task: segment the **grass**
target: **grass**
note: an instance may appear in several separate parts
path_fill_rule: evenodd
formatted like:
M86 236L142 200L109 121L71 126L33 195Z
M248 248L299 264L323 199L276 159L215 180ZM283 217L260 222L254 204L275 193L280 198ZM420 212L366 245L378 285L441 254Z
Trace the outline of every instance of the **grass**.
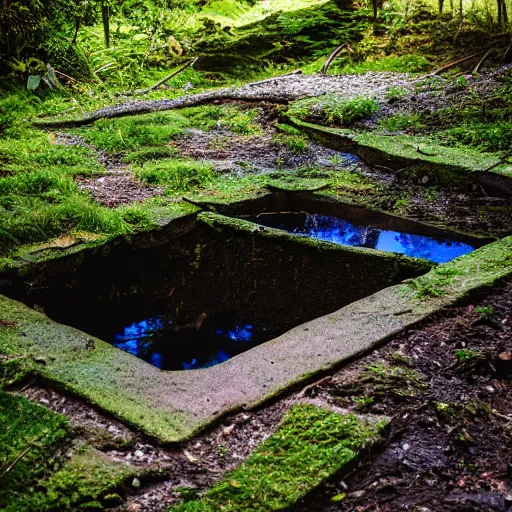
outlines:
M33 404L23 398L6 393L0 391L0 509L5 510L16 498L24 495L27 491L27 486L32 485L39 479L44 476L54 462L53 455L55 449L63 443L69 432L68 422L63 416L56 414L42 406Z
M226 512L261 512L285 510L327 478L340 470L356 458L359 452L378 439L378 434L385 422L371 424L353 415L341 415L308 405L299 405L293 407L287 414L276 432L258 447L241 467L229 473L200 499L176 506L171 511L176 512L210 512L222 510Z
M364 119L370 118L379 108L377 101L371 98L359 97L348 99L335 94L331 94L320 97L307 98L302 100L297 101L290 105L287 113L291 116L306 121L314 121L335 126L350 126L355 122Z
M193 191L199 191L212 183L216 180L216 176L211 165L192 160L176 159L164 161L153 161L147 162L143 165L134 169L137 178L147 184L164 186L166 193L171 194L183 193Z
M133 231L133 226L124 219L122 210L110 210L93 202L86 193L79 190L75 181L77 177L91 176L101 174L102 168L88 149L80 146L68 146L57 144L53 135L29 129L11 121L8 126L4 125L5 136L0 141L0 216L0 254L5 255L20 245L41 242L74 230L79 230L114 235ZM6 105L0 101L0 107Z
M166 151L165 146L178 136L185 136L190 128L200 129L206 131L219 127L226 129L238 134L248 135L259 133L260 129L256 119L258 114L256 109L244 109L233 107L207 106L129 117L117 119L105 119L97 121L93 126L76 130L77 134L96 147L109 152L129 152L139 156L145 152L155 152L160 147L160 151Z
M144 147L151 147L168 144L170 140L179 135L184 134L189 125L188 120L178 112L173 111L115 119L105 119L97 121L92 128L84 128L76 131L85 140L100 149L110 152L139 150Z
M360 74L368 72L400 72L419 73L428 70L430 65L424 56L416 54L398 56L392 55L383 57L373 60L371 58L361 62L346 64L340 67L334 65L332 73L345 74Z

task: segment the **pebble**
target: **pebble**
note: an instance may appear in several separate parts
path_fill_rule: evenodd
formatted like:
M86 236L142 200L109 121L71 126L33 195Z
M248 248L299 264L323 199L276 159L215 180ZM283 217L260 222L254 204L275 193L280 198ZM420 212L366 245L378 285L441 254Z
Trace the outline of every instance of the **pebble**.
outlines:
M144 456L144 452L140 451L142 450L137 450L134 452L134 456L136 457L140 457L139 458Z
M410 449L410 445L406 443L407 444L402 445L402 449L405 451L408 451Z
M137 488L137 489L141 487L141 483L139 479L135 477L132 481L132 487Z

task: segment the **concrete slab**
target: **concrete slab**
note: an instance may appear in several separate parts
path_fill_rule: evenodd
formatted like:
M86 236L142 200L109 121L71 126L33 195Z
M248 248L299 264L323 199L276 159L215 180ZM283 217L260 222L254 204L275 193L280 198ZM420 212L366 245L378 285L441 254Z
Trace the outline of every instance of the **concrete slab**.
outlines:
M82 397L124 421L165 442L179 442L191 437L198 431L229 412L255 406L322 372L332 369L382 343L404 329L409 328L443 308L452 306L473 292L512 275L512 237L508 237L434 269L424 276L404 284L391 287L349 305L333 313L299 326L277 338L237 356L222 364L203 370L166 372L73 328L58 324L20 303L4 297L0 297L0 319L6 322L17 322L15 326L0 327L0 353L25 355L33 360L34 371L49 381Z

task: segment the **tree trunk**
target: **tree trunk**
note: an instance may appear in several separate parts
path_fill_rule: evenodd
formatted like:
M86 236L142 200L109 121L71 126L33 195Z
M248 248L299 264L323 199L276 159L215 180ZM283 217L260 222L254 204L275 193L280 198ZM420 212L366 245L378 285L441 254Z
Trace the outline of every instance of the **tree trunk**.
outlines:
M443 12L444 0L438 0L439 14L442 14Z
M378 0L372 0L372 1L373 19L376 20L378 15Z
M103 21L104 34L105 44L107 48L110 46L110 27L109 23L110 19L109 5L104 1L102 1L101 9L102 11L102 23Z

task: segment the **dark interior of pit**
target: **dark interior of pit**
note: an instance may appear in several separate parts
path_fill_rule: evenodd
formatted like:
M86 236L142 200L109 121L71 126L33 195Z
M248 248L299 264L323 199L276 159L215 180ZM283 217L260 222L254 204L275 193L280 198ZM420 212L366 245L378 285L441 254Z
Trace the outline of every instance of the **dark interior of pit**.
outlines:
M330 244L304 244L291 236L269 237L263 227L238 229L235 224L221 227L198 221L196 215L189 215L159 231L129 239L121 238L103 247L94 248L37 265L23 275L7 276L10 285L3 290L6 295L42 309L52 319L78 328L125 350L160 368L168 370L195 369L220 363L258 344L271 339L302 323L335 310L406 278L426 272L430 267L427 261L404 258L383 258L380 253L370 252L363 254L342 251ZM316 198L312 194L280 192L236 208L241 216L268 211L308 211L339 216L350 221L406 233L480 246L489 241L470 237L396 217Z

